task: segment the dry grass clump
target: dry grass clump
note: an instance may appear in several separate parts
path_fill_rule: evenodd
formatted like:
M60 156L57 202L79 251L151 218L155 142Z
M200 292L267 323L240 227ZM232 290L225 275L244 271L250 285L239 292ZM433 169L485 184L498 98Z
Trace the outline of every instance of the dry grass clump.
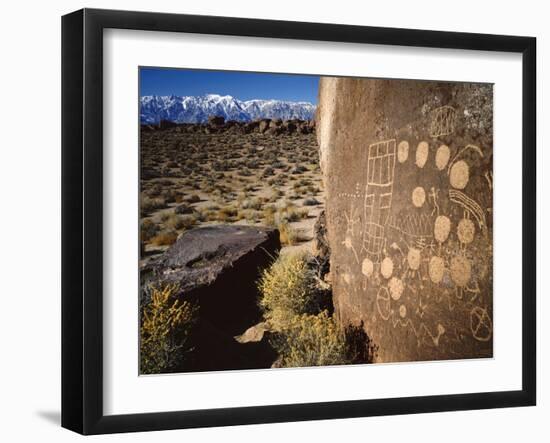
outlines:
M185 199L186 202L191 203L196 203L200 201L200 199L199 195L195 194L193 194L189 196Z
M171 229L167 229L162 231L153 237L150 242L156 246L170 246L176 241L178 237L177 232Z
M221 222L225 222L234 221L238 214L238 209L233 206L224 206L218 210L217 214L214 215L214 220Z
M295 222L308 217L309 213L309 209L299 209L294 206L294 204L288 204L280 210L280 215L281 221Z
M303 240L302 236L300 236L297 230L291 227L287 221L283 221L276 224L279 231L280 241L283 245L291 246L296 244Z
M140 204L140 210L142 215L147 214L153 211L166 207L166 201L162 198L153 198L146 196L142 196Z
M258 198L250 198L252 199L247 199L243 200L241 205L243 209L249 209L260 210L262 207L262 201Z
M144 374L150 374L166 372L184 367L193 348L192 343L192 335L198 313L197 307L186 301L181 302L175 298L178 291L177 285L165 285L167 286L150 288L151 294L150 302L144 306L141 317L140 338L140 372Z
M147 242L156 235L159 231L159 226L150 219L144 219L140 225L140 240L143 242Z
M179 215L174 213L170 213L163 221L165 226L169 229L174 230L190 229L197 224L197 217L191 214Z

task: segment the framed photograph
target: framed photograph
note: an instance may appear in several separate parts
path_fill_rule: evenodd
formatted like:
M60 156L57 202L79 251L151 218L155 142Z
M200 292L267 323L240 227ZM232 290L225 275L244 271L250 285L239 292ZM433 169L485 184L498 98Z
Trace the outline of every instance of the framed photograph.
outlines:
M84 9L62 17L62 252L62 426L83 434L93 434L523 406L536 404L536 93L535 38L216 17Z

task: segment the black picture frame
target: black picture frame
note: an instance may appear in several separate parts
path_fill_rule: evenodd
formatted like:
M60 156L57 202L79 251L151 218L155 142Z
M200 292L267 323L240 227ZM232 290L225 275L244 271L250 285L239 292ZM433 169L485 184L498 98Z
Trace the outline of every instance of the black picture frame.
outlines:
M525 37L370 27L172 14L84 9L63 16L62 21L62 426L83 434L95 434L280 422L511 407L536 405L536 38ZM433 48L446 48L521 53L523 66L522 93L523 231L522 286L522 390L512 391L312 403L116 415L104 415L103 408L102 276L103 256L103 149L102 145L103 129L103 30L107 28L308 40Z

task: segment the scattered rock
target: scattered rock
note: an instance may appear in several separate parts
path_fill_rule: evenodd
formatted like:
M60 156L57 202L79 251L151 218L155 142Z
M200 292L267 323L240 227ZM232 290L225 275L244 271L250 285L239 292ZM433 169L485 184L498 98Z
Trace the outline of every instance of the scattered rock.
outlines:
M270 126L271 119L263 119L259 121L259 123L258 128L260 133L264 133Z
M210 116L208 119L208 124L214 126L220 126L224 125L225 121L224 117L220 116Z
M196 211L195 210L193 207L189 206L186 204L182 204L178 206L174 210L176 214L192 214Z
M242 122L233 120L225 121L224 117L220 116L210 116L207 123L176 123L162 119L156 126L145 124L141 125L141 130L145 132L158 130L175 128L175 131L179 133L194 133L201 132L206 134L229 133L239 133L248 134L253 132L264 133L277 136L283 134L308 134L313 132L315 127L315 122L295 119L290 120L272 119L267 118L249 122Z
M316 206L320 204L320 203L316 198L312 197L304 200L303 205L306 206Z

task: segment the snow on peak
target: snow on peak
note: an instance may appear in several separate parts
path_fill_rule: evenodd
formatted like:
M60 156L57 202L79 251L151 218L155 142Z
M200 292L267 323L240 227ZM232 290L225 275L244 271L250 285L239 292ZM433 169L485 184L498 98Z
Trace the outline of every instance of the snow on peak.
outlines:
M161 120L167 120L179 123L205 123L210 115L222 116L227 120L249 121L261 118L299 119L308 120L313 118L316 107L310 102L297 102L277 100L265 100L257 99L241 101L229 95L206 94L202 96L142 96L140 100L140 119L142 123L156 124Z

